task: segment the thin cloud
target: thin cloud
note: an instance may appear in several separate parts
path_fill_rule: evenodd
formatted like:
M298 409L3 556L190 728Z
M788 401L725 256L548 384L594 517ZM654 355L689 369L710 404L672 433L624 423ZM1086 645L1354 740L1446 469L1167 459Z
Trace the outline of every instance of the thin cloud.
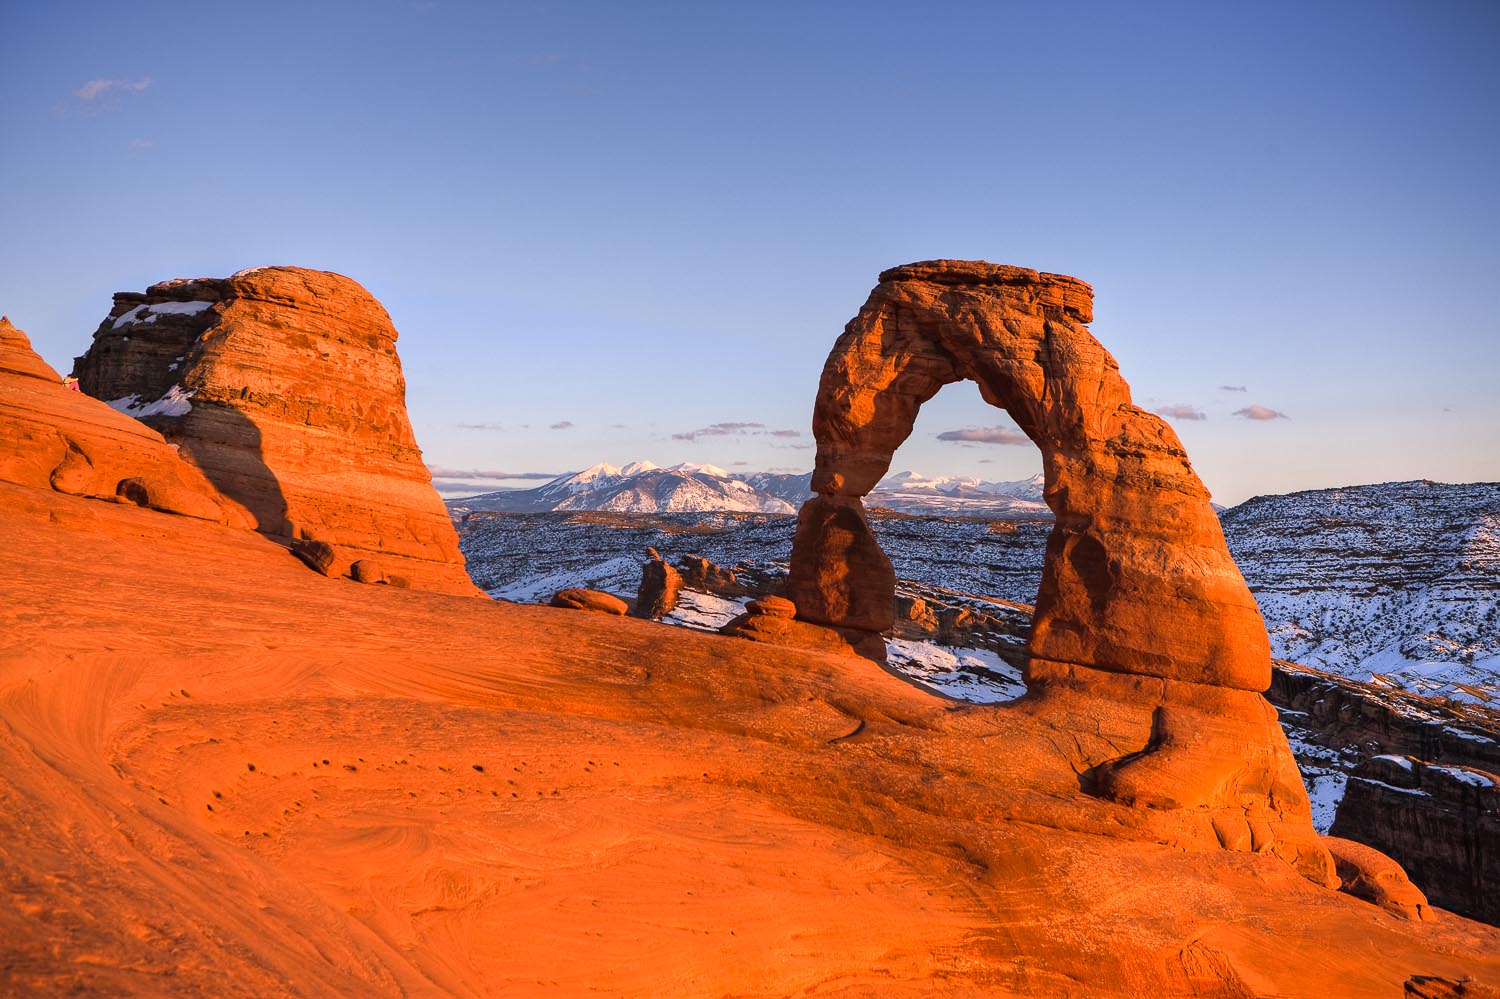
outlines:
M766 436L780 438L796 438L802 436L800 431L790 429L768 430L764 423L749 421L728 421L717 423L690 431L672 434L671 439L693 442L702 437L751 436Z
M948 442L983 443L1005 445L1016 445L1031 444L1030 440L1022 431L1001 427L990 427L988 428L971 428L941 432L936 435L936 440Z
M1251 406L1235 411L1234 415L1250 420L1261 421L1267 421L1279 419L1290 419L1287 415L1279 411L1257 404L1252 404Z
M428 471L432 476L447 479L472 481L477 480L489 481L500 480L549 480L557 477L557 473L525 472L513 472L483 469L452 469L441 466L427 465Z
M460 423L456 426L461 429L483 431L499 431L504 429L502 424L498 422L490 422L488 423Z
M1189 404L1170 404L1157 408L1154 412L1167 418L1194 421L1201 421L1207 418L1205 413Z
M1222 391L1237 392L1246 392L1248 387L1241 385L1221 385L1217 387Z
M153 84L150 76L134 81L119 79L91 79L74 93L84 103L91 103L115 91L138 94L148 89Z
M612 429L628 429L628 426L622 423L613 423L608 426Z
M564 430L573 428L575 426L573 422L569 420L563 420L549 425L549 429L554 430Z
M151 149L154 145L153 140L137 138L130 140L129 147L132 151L139 152Z

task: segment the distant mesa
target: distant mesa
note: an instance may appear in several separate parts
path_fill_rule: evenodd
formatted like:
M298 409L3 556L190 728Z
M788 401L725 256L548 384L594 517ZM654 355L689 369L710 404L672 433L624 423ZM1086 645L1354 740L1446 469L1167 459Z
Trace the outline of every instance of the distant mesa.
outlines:
M893 627L895 573L868 525L863 500L885 476L897 447L911 434L919 408L946 384L974 380L987 402L1005 409L1043 454L1045 499L1054 514L1028 650L1026 710L1067 735L1060 739L1084 790L1122 804L1175 814L1183 837L1210 837L1225 849L1276 853L1318 884L1337 885L1330 856L1313 829L1307 796L1273 710L1259 694L1271 681L1269 646L1260 613L1226 546L1219 522L1177 436L1162 419L1134 405L1114 357L1087 331L1094 309L1090 286L1074 278L982 262L938 260L889 269L836 342L822 371L812 419L817 448L812 497L800 510L786 589L800 621L834 629L841 635L885 633Z
M352 565L368 557L411 586L453 593L474 593L450 522L424 465L405 410L405 384L395 346L397 333L383 307L359 284L342 275L293 267L263 267L242 271L226 279L177 279L154 284L143 293L121 292L73 370L84 392L159 431L261 532L282 538L321 542L335 552L334 574L347 574Z

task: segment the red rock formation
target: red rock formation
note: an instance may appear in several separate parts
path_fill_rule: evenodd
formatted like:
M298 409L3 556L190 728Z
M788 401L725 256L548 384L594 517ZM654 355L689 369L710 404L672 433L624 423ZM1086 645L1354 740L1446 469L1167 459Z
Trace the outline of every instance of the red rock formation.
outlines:
M582 610L616 616L625 616L628 612L629 608L625 601L611 594L601 591L582 588L568 588L559 591L551 598L550 605L558 608Z
M404 408L405 385L395 347L397 334L382 306L354 281L336 274L286 267L245 270L227 279L174 280L154 285L143 294L122 293L74 368L84 391L124 409L158 430L268 534L323 542L340 550L340 575L365 556L377 556L384 567L419 588L473 594L450 520L430 482Z
M1435 918L1424 894L1410 881L1402 868L1390 857L1364 844L1328 835L1324 840L1334 858L1336 870L1341 882L1341 890L1408 919L1426 920Z
M684 581L678 570L664 561L654 548L648 548L649 560L643 565L641 582L639 586L634 611L635 616L651 620L659 620L675 608Z
M1270 683L1269 644L1257 606L1227 549L1216 515L1174 432L1163 420L1135 406L1115 360L1084 326L1092 320L1092 289L1074 278L979 262L933 261L889 269L832 349L821 378L812 422L818 451L811 487L817 494L800 512L787 589L802 621L874 633L893 627L894 576L866 523L861 500L888 470L895 449L910 435L919 407L949 382L972 379L988 402L1005 409L1043 454L1047 503L1055 513L1029 645L1027 710L1071 741L1070 762L1085 789L1126 805L1175 813L1187 837L1211 835L1226 849L1277 853L1317 883L1336 886L1331 859L1312 828L1307 798L1274 712L1258 693Z
M129 502L167 512L224 523L239 522L234 512L223 505L213 487L196 469L185 463L157 432L95 400L65 387L56 372L33 351L26 335L0 316L0 480L80 496Z
M1114 358L1087 331L1093 302L1089 286L1073 278L978 262L936 261L889 269L833 348L821 378L813 420L818 452L812 487L820 496L803 509L815 534L833 516L858 562L818 549L815 536L796 544L789 594L808 620L880 630L890 627L890 589L880 564L857 534L858 502L887 471L894 451L910 434L918 408L944 385L963 379L975 380L986 400L1005 409L1043 453L1047 501L1057 516L1037 603L1032 656L1113 671L1262 691L1269 682L1269 647L1260 613L1228 552L1208 497L1174 432L1162 419L1133 405Z

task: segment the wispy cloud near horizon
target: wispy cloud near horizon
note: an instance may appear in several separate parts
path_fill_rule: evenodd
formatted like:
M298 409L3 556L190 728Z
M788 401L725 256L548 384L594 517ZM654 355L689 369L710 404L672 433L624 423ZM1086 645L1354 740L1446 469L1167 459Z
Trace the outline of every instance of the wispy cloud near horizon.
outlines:
M1247 392L1247 387L1242 385L1229 385L1225 384L1218 386L1218 389L1222 391L1237 392Z
M672 434L671 439L694 442L703 437L750 436L765 436L779 438L796 438L801 436L801 432L793 429L769 430L764 423L749 421L727 421L713 424L690 431Z
M1279 419L1290 419L1287 415L1274 409L1257 404L1252 405L1235 411L1234 415L1245 419L1257 421L1267 421Z
M526 472L516 472L482 469L453 469L435 465L427 465L428 472L435 478L470 481L474 480L489 481L514 480L549 480L557 477L558 473Z
M984 443L1002 445L1017 445L1032 444L1031 440L1020 430L1002 427L991 427L987 428L970 428L940 432L936 436L937 440L947 442L976 443Z

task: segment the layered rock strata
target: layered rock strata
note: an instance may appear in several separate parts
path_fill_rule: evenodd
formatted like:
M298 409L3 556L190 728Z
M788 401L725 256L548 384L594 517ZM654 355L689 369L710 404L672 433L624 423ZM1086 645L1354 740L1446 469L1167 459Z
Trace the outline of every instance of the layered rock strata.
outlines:
M92 498L129 502L167 512L216 522L242 524L242 518L221 500L213 486L154 430L92 398L67 388L58 374L34 352L26 335L0 316L0 438L0 481Z
M404 406L405 383L395 348L397 333L381 305L356 282L337 274L287 267L245 270L227 279L172 280L153 285L144 294L121 293L74 370L84 391L159 430L267 535L322 542L335 548L343 571L366 557L376 557L391 579L422 588L457 593L473 593L454 530L424 466Z
M919 408L947 383L971 379L989 403L1005 409L1043 454L1046 502L1054 514L1028 649L1026 710L1070 736L1069 761L1084 789L1122 804L1176 814L1188 836L1212 835L1224 849L1276 853L1321 885L1337 885L1331 859L1312 827L1308 800L1274 710L1259 694L1270 682L1269 644L1258 608L1229 553L1208 495L1174 432L1162 419L1135 406L1115 360L1085 327L1093 319L1092 289L1074 278L982 262L932 261L889 269L834 346L822 372L812 421L817 450L811 498L799 513L787 588L801 621L874 635L893 627L894 573L870 530L861 499L886 475L895 450L910 435Z

